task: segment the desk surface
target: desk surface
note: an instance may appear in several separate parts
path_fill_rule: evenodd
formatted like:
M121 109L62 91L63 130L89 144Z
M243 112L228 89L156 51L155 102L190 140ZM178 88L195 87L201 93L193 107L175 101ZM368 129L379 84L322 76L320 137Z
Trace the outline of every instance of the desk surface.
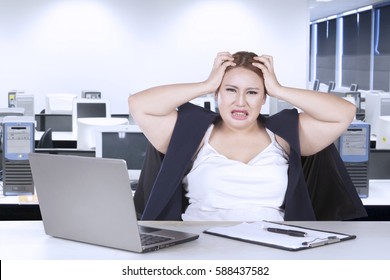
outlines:
M185 231L200 234L199 239L194 241L163 249L159 251L141 254L56 238L45 235L42 221L1 221L0 226L0 259L4 260L8 259L88 259L92 260L103 259L169 259L192 260L207 259L218 259L227 260L239 259L250 259L285 260L291 259L306 260L344 260L375 259L390 260L390 222L290 222L293 224L325 230L357 235L356 239L334 244L296 252L291 252L247 243L201 233L206 229L219 225L229 225L233 223L221 222L145 222L141 224Z

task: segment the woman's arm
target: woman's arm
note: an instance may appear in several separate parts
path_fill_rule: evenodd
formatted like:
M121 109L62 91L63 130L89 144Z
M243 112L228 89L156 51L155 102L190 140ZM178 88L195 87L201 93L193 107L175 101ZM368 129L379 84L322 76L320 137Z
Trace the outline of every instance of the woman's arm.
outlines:
M177 84L160 86L148 89L132 95L128 99L129 111L137 124L154 147L162 153L166 153L168 146L177 118L177 108L181 105L197 97L210 93L215 92L218 88L222 80L226 67L234 64L232 61L233 59L229 53L219 53L216 58L214 64L211 74L206 81L197 83Z
M343 99L331 94L308 90L284 87L280 85L277 80L273 68L273 61L271 56L262 56L255 59L261 62L253 64L262 70L264 75L266 88L269 95L287 102L303 111L299 117L299 131L301 154L305 156L313 154L323 149L335 141L348 127L355 117L356 107L351 103Z

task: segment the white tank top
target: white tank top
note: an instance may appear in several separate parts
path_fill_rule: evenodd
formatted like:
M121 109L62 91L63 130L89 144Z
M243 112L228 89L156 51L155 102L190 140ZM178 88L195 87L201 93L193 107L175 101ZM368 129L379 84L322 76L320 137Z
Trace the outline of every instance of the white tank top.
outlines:
M211 126L206 133L204 144L197 155L191 170L183 180L189 201L189 205L182 217L184 221L208 220L213 221L225 220L230 221L257 221L261 220L282 221L284 214L280 207L284 200L288 179L288 156L277 142L273 133L267 130L272 141L266 148L246 164L239 161L229 159L223 155L219 154L209 143L209 138L214 126Z

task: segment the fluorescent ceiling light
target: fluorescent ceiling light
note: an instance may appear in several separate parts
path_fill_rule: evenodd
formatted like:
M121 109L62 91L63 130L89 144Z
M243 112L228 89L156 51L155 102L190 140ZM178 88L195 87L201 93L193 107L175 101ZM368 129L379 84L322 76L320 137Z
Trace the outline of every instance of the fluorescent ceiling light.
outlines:
M339 16L336 15L332 15L334 16L330 16L325 19L330 20L337 18Z
M361 12L369 10L373 8L373 6L371 5L357 9L358 12Z
M358 9L356 9L342 13L342 17L343 16L354 14L360 12L366 11L372 9L373 6L372 5L368 6L362 7Z

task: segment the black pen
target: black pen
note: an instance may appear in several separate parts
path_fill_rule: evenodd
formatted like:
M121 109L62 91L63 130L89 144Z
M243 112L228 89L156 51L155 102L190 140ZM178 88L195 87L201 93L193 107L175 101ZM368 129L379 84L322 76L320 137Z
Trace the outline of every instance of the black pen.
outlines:
M299 237L303 237L307 236L307 233L300 231L292 230L277 228L265 228L267 231L275 233L284 234L291 236Z

